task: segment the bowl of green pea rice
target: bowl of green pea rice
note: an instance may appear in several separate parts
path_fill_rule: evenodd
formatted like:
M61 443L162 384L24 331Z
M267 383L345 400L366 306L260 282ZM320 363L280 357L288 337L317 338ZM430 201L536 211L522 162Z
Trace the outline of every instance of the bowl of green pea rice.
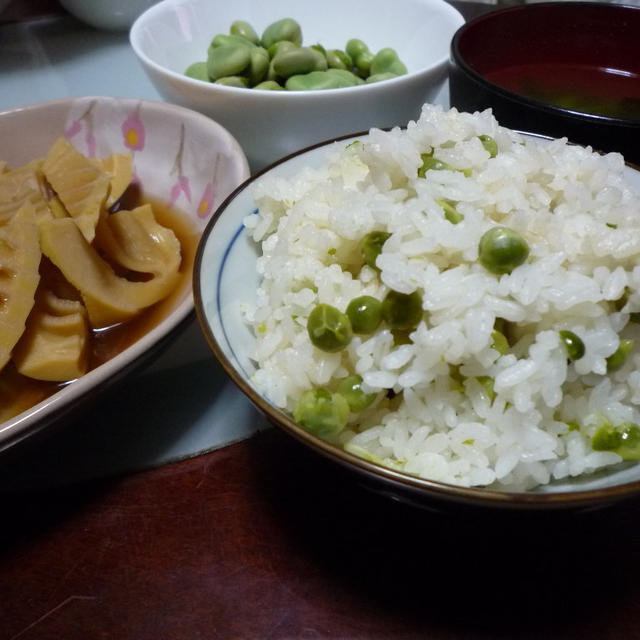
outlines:
M252 177L224 202L205 231L196 260L194 288L198 318L212 350L235 383L270 420L309 447L360 474L391 495L417 502L439 500L506 508L567 508L605 504L640 494L640 173L616 153L601 154L563 139L547 139L501 127L489 110L472 114L425 103L419 117L401 128L377 129L318 145L286 158Z

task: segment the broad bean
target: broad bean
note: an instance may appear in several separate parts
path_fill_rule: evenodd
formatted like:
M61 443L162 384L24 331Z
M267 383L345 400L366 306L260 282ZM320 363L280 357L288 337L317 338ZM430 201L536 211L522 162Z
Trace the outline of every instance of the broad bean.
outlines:
M215 84L239 88L247 88L249 85L248 79L246 77L236 76L225 76L215 80Z
M372 53L368 51L364 51L356 56L354 59L354 64L357 72L360 77L365 78L369 76L371 71L371 64L374 57Z
M247 73L250 86L255 86L264 80L267 75L270 65L270 59L266 49L259 47L254 47L250 53L250 61Z
M370 68L370 74L374 75L382 73L393 73L397 75L401 75L407 72L406 66L400 61L395 50L391 48L383 48L375 54L371 61Z
M211 50L207 61L207 71L209 76L213 81L223 77L241 75L249 66L251 58L250 50L246 47L241 45L222 45Z
M313 71L309 73L296 75L289 77L286 81L285 86L285 90L296 91L321 90L343 88L354 85L338 74L331 73L328 69L327 71Z
M345 70L351 70L353 67L353 61L347 53L338 49L331 49L326 52L326 58L329 69L330 68Z
M304 47L299 47L279 53L272 59L272 66L273 70L277 76L285 79L298 74L308 74L314 71L321 71L326 70L327 66L326 59L318 52L310 48Z
M253 87L254 89L263 90L271 90L282 91L286 89L282 86L277 82L273 80L266 80L261 82Z
M272 60L278 53L297 48L301 45L297 44L286 40L284 41L280 41L273 44L268 47L267 52Z
M222 46L235 45L239 45L251 48L255 47L256 45L246 38L238 35L224 34L218 34L213 38L209 47L209 51Z
M202 61L191 64L186 70L185 73L186 76L199 80L209 82L210 80L207 70L207 61Z
M348 41L345 48L348 55L354 60L363 52L369 52L369 48L363 41L359 39L353 38Z
M258 35L253 28L248 22L240 20L232 22L230 29L230 34L240 36L248 40L257 46L259 44L260 40Z
M398 77L398 74L393 73L389 72L383 72L385 73L380 73L369 75L366 79L366 83L369 84L383 81Z
M247 86L264 90L277 90L275 83L288 90L299 91L341 88L387 80L408 72L392 48L381 49L375 56L361 39L353 38L346 43L345 50L332 48L328 50L319 43L306 47L302 47L302 30L298 22L291 18L284 18L268 25L260 37L251 24L243 20L234 20L228 32L215 35L209 44L207 62L196 62L185 69L185 75L198 80L233 86Z
M300 25L294 19L288 18L284 18L269 25L263 32L261 40L262 45L267 49L276 42L284 40L293 42L299 45L302 45L302 33Z

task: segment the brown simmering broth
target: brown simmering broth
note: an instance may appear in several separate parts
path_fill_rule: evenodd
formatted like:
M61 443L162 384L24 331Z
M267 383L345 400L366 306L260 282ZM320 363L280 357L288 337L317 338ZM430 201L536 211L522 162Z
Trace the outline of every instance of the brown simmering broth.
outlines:
M191 288L192 270L199 238L199 233L193 224L183 215L155 199L129 191L122 199L122 208L132 208L145 202L151 204L157 221L161 224L173 230L180 243L182 252L181 277L179 283L169 296L148 308L130 320L105 329L95 330L89 335L89 370L94 369L126 349L156 326L171 313ZM0 373L0 422L8 420L55 393L74 381L61 383L34 380L20 375L10 361Z

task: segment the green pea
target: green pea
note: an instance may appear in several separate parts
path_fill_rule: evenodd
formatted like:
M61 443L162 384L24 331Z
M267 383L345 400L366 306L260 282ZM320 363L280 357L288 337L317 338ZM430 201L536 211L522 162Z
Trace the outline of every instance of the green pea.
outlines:
M214 83L226 86L240 88L249 88L249 82L246 77L238 76L225 76L217 79Z
M530 252L529 246L522 236L510 228L502 226L495 226L484 233L479 242L479 261L486 270L495 274L504 274L508 273L525 262Z
M626 422L615 426L608 423L600 427L594 434L591 439L591 446L596 451L611 451L618 454L625 460L640 460L640 426L630 422Z
M248 77L250 85L255 85L261 82L266 76L269 70L270 62L268 52L263 47L255 47L250 54L250 61L248 71Z
M387 80L398 77L398 74L393 73L389 72L383 72L385 73L380 73L369 75L366 79L366 84L370 84Z
M240 20L232 22L230 29L230 34L239 36L244 38L254 44L259 45L259 37L253 28L248 22Z
M261 40L263 46L267 49L276 42L284 40L293 42L299 45L302 43L302 33L301 28L298 22L291 18L284 18L269 25L263 32Z
M285 83L285 89L292 91L310 91L343 88L353 86L351 82L343 77L328 70L326 71L315 71L305 74L300 74L289 77Z
M497 142L491 136L484 134L480 134L482 135L478 136L485 150L489 153L491 158L496 157L498 150Z
M354 65L357 72L360 77L365 78L370 75L371 64L374 57L372 53L368 51L365 51L358 54L354 59Z
M615 451L622 443L622 437L619 431L611 424L607 424L600 427L593 435L591 439L591 447L596 451Z
M606 359L608 371L612 371L621 367L625 362L634 345L634 341L629 339L620 339L618 347L615 352Z
M484 391L487 395L491 404L493 402L496 396L496 393L494 389L494 379L489 376L479 376L475 378L479 383Z
M207 70L207 62L197 62L190 65L185 71L185 75L194 79L209 82L210 80Z
M612 302L612 305L615 311L621 311L627 303L631 293L631 289L625 286L625 288L620 298Z
M277 82L273 80L266 80L254 86L253 89L263 90L280 91L284 91L284 87Z
M583 357L585 353L585 347L582 339L573 332L568 330L560 330L559 335L565 347L569 359L575 361Z
M216 80L221 77L242 75L244 71L248 68L251 58L250 50L246 47L239 45L223 45L212 49L208 57L207 64L207 71L211 79Z
M372 268L376 268L376 260L382 251L383 246L387 240L391 235L390 233L381 231L374 231L365 235L361 244L361 254L366 264Z
M383 319L392 330L407 330L416 327L422 318L423 314L422 301L422 296L417 290L410 294L406 294L391 290L385 297L382 303L382 315Z
M460 213L457 210L450 201L444 200L436 200L435 202L443 208L445 217L451 224L457 224L463 220L464 216Z
M324 389L312 389L304 392L294 408L293 414L296 421L302 428L324 438L329 438L336 435L342 431L348 422L350 410L347 400L340 393L332 393Z
M415 327L411 327L410 329L402 330L397 329L395 330L390 330L393 337L393 342L395 346L407 344L412 344L411 334Z
M377 329L382 319L382 303L374 297L368 295L364 295L352 299L346 309L346 314L349 318L354 333L359 334L371 334Z
M402 75L407 73L407 68L399 59L395 50L391 48L384 48L377 52L371 61L370 68L370 75L388 72L394 73L397 75Z
M359 39L353 38L346 43L345 50L352 60L355 60L360 54L365 52L369 53L369 48L363 41Z
M331 49L326 51L326 58L329 68L349 70L353 67L353 61L347 53L338 49Z
M450 389L454 391L464 391L464 383L466 379L464 375L460 371L460 365L449 365Z
M628 422L618 425L617 427L622 437L622 443L617 452L624 460L636 460L640 459L640 427L633 423Z
M509 344L507 338L501 331L495 330L491 333L492 343L492 348L496 350L501 355L507 352L509 348Z
M297 48L301 45L288 41L279 41L266 48L270 58L273 59L279 53L293 49Z
M369 406L373 402L376 397L375 393L366 394L362 389L362 376L355 374L341 380L338 385L338 393L346 399L352 413L359 413Z
M427 170L442 170L459 171L468 177L471 173L471 169L458 169L447 163L434 157L433 158L433 151L430 153L421 154L422 165L418 170L418 177L425 178Z
M349 344L352 338L353 333L350 321L347 315L341 312L336 308L327 304L319 304L310 312L307 322L307 329L310 340L315 347L327 352L336 352L341 350Z

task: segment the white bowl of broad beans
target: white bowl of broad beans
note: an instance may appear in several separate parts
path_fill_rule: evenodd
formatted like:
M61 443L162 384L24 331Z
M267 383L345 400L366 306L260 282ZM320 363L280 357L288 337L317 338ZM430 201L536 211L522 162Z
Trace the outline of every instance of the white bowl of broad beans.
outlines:
M205 0L164 0L144 12L131 27L130 42L144 70L165 100L205 113L222 124L239 140L254 171L303 147L346 134L375 127L401 126L418 116L422 105L436 99L446 80L451 37L464 21L459 12L442 0L370 0L364 4L359 0L330 0L320 3L302 3L296 0L257 1L241 0L231 3L212 3Z

